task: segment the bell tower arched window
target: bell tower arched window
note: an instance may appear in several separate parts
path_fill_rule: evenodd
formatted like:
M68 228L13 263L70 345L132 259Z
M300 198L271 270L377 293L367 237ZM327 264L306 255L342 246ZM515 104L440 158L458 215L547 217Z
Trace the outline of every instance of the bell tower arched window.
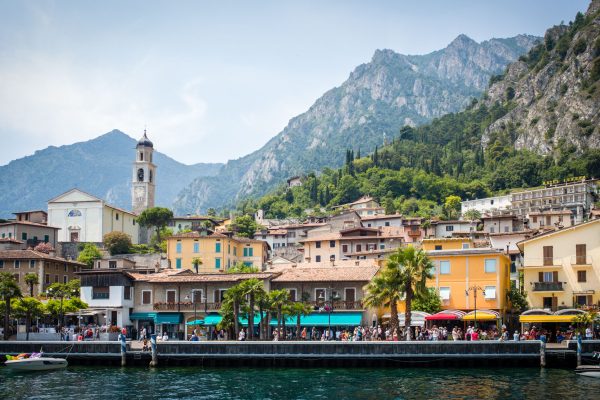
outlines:
M138 182L143 182L144 178L144 171L141 167L139 170L138 168L137 174Z
M149 173L149 182L152 182L153 177L152 170L150 170Z
M143 161L143 152L140 152L140 161Z

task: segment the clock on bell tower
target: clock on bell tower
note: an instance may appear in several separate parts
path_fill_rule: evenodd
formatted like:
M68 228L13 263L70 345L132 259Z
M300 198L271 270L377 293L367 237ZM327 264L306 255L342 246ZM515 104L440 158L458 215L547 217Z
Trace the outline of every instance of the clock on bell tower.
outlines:
M148 208L154 207L155 203L155 191L156 165L152 163L153 151L153 143L147 137L145 129L144 135L138 142L136 146L136 155L132 173L132 208L134 213L139 214Z

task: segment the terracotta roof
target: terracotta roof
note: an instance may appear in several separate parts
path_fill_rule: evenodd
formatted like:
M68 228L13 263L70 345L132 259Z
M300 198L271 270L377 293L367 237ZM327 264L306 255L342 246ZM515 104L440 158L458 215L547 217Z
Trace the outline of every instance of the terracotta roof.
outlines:
M271 272L237 274L215 273L205 273L197 274L190 271L190 273L179 273L167 275L155 274L148 274L145 279L138 279L153 283L175 283L198 282L236 282L254 278L264 280L277 275L277 273Z
M0 243L9 243L20 244L24 244L25 242L12 238L0 238Z
M323 267L319 268L309 267L298 267L285 270L277 277L273 279L273 282L321 282L342 281L340 282L352 281L369 282L379 270L379 266L373 265L372 266L352 267Z
M47 215L48 213L44 210L26 210L28 211L23 211L13 212L12 214L16 215L21 214L28 213L32 213L41 212Z
M32 250L0 250L0 259L35 259L39 260L40 259L65 263L82 266L87 266L86 264L82 263L72 260L68 260L60 257L52 256L48 254Z
M26 225L30 226L43 227L58 230L62 229L61 228L44 224L31 222L29 221L18 221L14 220L16 221L10 221L5 223L1 223L0 226L5 226L17 224L20 225Z
M430 250L426 251L428 256L438 256L469 255L492 254L504 254L504 251L502 250L491 248L471 248L467 249L443 250Z
M401 214L379 214L381 215L363 216L362 215L361 220L369 220L386 219L397 218L401 219L403 218Z
M171 219L174 220L198 220L202 221L209 220L215 222L221 222L225 220L222 218L207 216L200 216L194 215L196 216L187 215L189 216L175 216Z
M476 221L462 220L437 220L435 221L431 221L432 226L433 225L442 224L474 224L475 222Z
M547 215L568 215L572 214L572 212L568 210L562 210L558 211L532 212L528 214L531 215L540 216Z

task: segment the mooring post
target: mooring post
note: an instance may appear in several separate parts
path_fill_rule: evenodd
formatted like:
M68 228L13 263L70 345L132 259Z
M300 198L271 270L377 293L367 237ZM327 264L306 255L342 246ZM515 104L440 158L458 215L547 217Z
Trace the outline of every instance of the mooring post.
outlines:
M545 367L546 365L546 340L545 336L541 336L540 339L540 365L541 367Z
M122 331L119 335L119 339L121 343L121 365L122 367L126 366L126 334L123 332Z
M150 367L154 367L158 366L157 356L156 339L156 334L151 334L151 345L152 359L150 363Z
M577 366L579 366L581 365L582 353L582 335L579 333L577 336Z

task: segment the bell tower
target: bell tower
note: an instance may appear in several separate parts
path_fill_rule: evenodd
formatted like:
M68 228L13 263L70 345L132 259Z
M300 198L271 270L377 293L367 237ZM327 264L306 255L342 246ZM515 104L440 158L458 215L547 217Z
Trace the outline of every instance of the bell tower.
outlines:
M132 209L134 213L139 214L148 208L154 207L155 203L155 190L156 166L153 162L153 144L148 138L144 129L144 135L138 142L136 146L136 151L135 162L133 163L132 184Z

